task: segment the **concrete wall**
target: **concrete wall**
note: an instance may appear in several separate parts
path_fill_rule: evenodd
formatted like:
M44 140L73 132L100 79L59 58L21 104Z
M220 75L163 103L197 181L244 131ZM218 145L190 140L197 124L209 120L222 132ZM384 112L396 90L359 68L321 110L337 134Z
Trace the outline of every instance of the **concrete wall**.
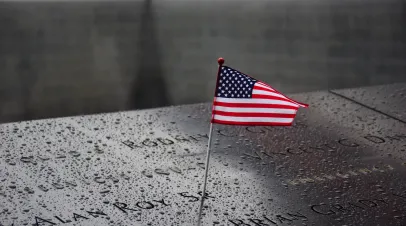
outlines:
M331 88L343 88L406 81L406 0L257 0L253 1L213 0L175 0L135 1L71 1L67 2L55 1L42 2L26 1L0 2L0 122L154 107L207 101L211 100L215 82L216 60L219 56L224 57L228 65L265 81L286 93L307 91Z

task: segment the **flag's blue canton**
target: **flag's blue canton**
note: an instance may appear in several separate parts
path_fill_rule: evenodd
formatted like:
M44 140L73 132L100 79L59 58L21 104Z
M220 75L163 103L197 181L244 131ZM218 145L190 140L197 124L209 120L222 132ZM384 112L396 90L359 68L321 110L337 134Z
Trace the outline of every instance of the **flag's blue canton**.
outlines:
M219 77L218 86L216 93L216 97L231 98L251 98L254 84L258 81L240 72L225 66L221 68Z

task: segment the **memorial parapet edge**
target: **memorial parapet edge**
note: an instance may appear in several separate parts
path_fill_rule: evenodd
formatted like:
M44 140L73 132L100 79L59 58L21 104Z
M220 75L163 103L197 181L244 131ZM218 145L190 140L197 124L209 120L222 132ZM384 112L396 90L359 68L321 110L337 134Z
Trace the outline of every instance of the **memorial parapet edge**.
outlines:
M385 113L402 121L406 122L406 83L399 83L397 84L385 85L369 87L352 89L333 90L333 92L343 96L349 98L354 101L364 104L369 107Z
M1 144L0 149L0 226L39 225L195 225L204 173L205 148L207 144L210 112L210 103L157 109L13 123L0 125ZM299 100L309 103L311 108L300 112L293 127L235 127L215 125L213 147L203 219L205 225L406 225L405 158L406 133L404 126L375 112L325 92L319 92L294 96Z

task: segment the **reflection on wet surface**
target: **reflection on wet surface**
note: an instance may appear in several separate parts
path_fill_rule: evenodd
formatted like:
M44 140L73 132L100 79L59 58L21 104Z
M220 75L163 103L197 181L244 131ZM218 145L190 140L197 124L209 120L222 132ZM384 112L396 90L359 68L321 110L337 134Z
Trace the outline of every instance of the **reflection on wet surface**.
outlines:
M0 199L0 225L61 225L68 223L75 225L195 225L204 174L205 148L207 144L210 114L210 104L200 104L157 109L4 124L0 125ZM405 213L406 133L405 125L398 121L328 92L317 92L291 96L299 101L309 103L311 107L305 111L300 111L293 127L255 127L215 125L213 149L202 225L406 225Z

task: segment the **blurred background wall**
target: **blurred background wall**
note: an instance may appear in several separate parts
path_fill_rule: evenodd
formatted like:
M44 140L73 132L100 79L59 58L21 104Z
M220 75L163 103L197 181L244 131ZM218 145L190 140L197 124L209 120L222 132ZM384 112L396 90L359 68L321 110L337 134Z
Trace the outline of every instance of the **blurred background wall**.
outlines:
M153 0L111 1L77 1L0 1L0 122L116 111L211 101L215 82L218 56L224 57L228 65L267 82L286 93L382 84L406 81L406 0L248 0L242 1L224 0Z

